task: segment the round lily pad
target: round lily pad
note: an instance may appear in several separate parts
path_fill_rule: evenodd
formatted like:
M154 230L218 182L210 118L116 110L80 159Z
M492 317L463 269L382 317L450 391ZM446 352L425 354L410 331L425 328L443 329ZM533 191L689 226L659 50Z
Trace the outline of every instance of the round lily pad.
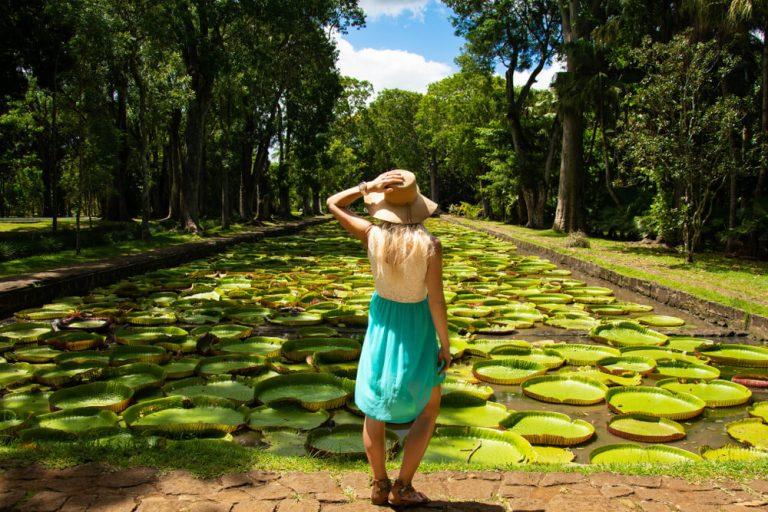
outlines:
M761 418L763 421L768 422L768 401L760 401L762 402L757 402L752 405L747 409L749 414L754 417Z
M309 411L301 407L293 406L271 407L264 405L251 409L248 426L254 430L259 430L281 428L288 428L300 430L310 430L319 426L326 422L331 415L325 410Z
M634 318L634 320L644 325L656 327L675 327L684 325L685 321L678 317L663 315L644 315Z
M189 398L174 396L140 402L130 407L123 412L123 418L130 429L143 432L174 436L195 435L201 436L213 433L230 433L234 431L246 422L247 410L237 406L229 400L207 396L199 396Z
M689 382L681 382L674 378L661 380L657 384L659 387L673 391L688 393L698 397L706 402L707 407L729 407L744 404L750 400L752 393L747 387L733 382L719 379L707 381Z
M657 346L662 345L667 342L668 337L661 333L652 330L630 321L616 321L603 324L593 328L589 334L592 339L598 341L619 347L638 346Z
M597 367L602 371L609 373L621 375L627 372L636 372L642 375L647 375L654 371L656 367L656 361L652 358L637 356L613 356L601 359L597 361Z
M694 379L711 380L719 377L720 372L717 368L705 364L689 362L681 360L657 360L656 373L661 376L666 377L671 377L683 379Z
M570 446L584 443L594 436L595 430L593 425L581 419L572 419L567 414L545 411L523 411L513 413L501 422L501 426L508 430L518 433L533 444L540 444L562 446Z
M567 363L575 366L590 365L595 365L600 360L606 357L616 357L620 355L619 349L604 346L574 343L559 343L550 345L547 348L556 352L566 359Z
M503 420L509 415L509 410L503 404L467 396L455 396L446 398L442 401L436 424L441 425L466 426L498 428Z
M209 377L221 374L230 374L237 375L258 373L267 367L267 360L262 357L246 355L229 354L229 355L214 356L200 359L195 369L195 373L202 376Z
M661 418L643 414L632 413L630 414L622 414L612 417L608 422L607 428L609 432L617 436L634 441L654 443L661 443L670 442L682 439L686 437L686 432L683 426L673 420L666 418Z
M424 456L425 461L432 463L461 462L470 465L501 467L512 464L523 464L533 461L535 457L534 451L529 442L517 433L486 428L472 427L440 426L436 429L430 441Z
M282 353L285 358L297 362L304 361L306 357L317 352L322 352L327 357L332 358L338 361L347 361L356 359L359 357L362 347L358 341L350 338L322 338L316 337L312 338L297 339L286 341L282 346Z
M732 366L753 367L768 367L768 347L740 344L714 344L701 346L697 348L696 352L707 357L712 361L718 363Z
M294 402L309 410L334 409L343 406L354 395L354 381L327 374L311 372L296 372L269 378L258 383L255 387L256 398L265 404L275 406L287 402Z
M669 464L702 460L699 455L679 448L660 444L644 446L633 444L614 444L600 447L590 452L590 463L595 464L631 464L635 463L654 464Z
M524 394L532 398L545 402L578 405L588 405L602 402L608 390L607 386L599 381L585 377L575 376L544 375L530 378L521 384L521 388Z
M731 437L740 442L762 450L768 450L768 424L764 423L761 418L753 417L732 422L726 425L726 431Z
M478 380L495 384L504 384L508 385L519 384L529 377L546 373L547 367L540 363L519 359L512 357L498 358L487 360L479 361L474 364L472 370L473 374Z
M52 409L84 409L88 408L95 409L106 409L116 412L124 410L130 402L134 393L133 389L125 385L112 382L95 382L66 388L53 392L48 399Z
M119 418L114 411L102 409L86 408L74 408L41 415L34 418L29 428L22 431L19 435L23 441L52 440L60 441L80 439L117 431Z
M365 458L365 448L363 443L362 426L351 424L344 424L328 428L321 427L310 431L307 436L305 445L307 452L315 456L322 457ZM385 430L385 438L386 452L391 454L397 451L399 444L397 435L393 432Z
M316 325L322 323L323 317L319 315L310 313L301 313L294 315L279 315L268 317L268 321L273 324L291 326L307 326Z
M768 459L768 451L759 450L752 448L748 448L732 445L728 445L718 448L702 447L701 454L703 459L715 461L756 461Z
M255 336L244 339L234 339L223 341L213 346L214 352L220 354L236 354L254 356L260 356L266 358L278 356L280 354L282 343L286 340L276 337L258 336Z
M671 419L689 419L700 415L706 406L705 402L696 396L686 393L680 393L657 387L641 386L629 387L622 386L609 389L606 395L606 400L610 409L614 412L623 414L636 413Z
M493 349L490 355L494 358L503 358L512 357L516 359L538 363L543 365L549 369L557 368L561 366L565 363L565 359L558 351L548 348L529 348L512 346L508 346L498 347Z

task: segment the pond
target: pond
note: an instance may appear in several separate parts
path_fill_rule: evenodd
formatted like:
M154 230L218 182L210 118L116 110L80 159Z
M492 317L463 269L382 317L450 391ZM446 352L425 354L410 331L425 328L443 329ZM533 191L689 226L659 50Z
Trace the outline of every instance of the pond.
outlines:
M335 226L323 224L298 234L265 239L171 269L155 271L37 308L19 311L0 328L0 436L29 443L66 442L97 438L122 439L133 436L180 438L199 437L254 443L263 450L278 454L316 456L362 456L361 414L353 402L354 381L373 285L363 247ZM696 335L701 329L689 318L646 303L625 292L585 281L541 258L518 254L512 244L443 221L429 220L428 227L442 240L452 351L456 359L443 388L443 405L426 460L499 465L510 463L669 462L709 458L768 458L768 392L768 349L758 344L707 339ZM390 425L389 448L396 453L408 426Z

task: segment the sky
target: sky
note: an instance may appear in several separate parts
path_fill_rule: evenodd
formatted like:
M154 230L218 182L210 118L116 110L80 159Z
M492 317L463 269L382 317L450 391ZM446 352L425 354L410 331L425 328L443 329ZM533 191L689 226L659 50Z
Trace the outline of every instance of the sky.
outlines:
M336 35L339 52L338 66L343 74L371 82L376 92L386 88L398 88L425 93L428 85L458 71L454 60L460 53L464 42L462 38L455 35L450 20L452 10L437 0L360 0L359 5L366 11L366 26L361 29L350 29L347 34ZM558 62L542 70L534 87L546 88L560 67ZM528 77L527 73L516 73L516 83L520 83Z

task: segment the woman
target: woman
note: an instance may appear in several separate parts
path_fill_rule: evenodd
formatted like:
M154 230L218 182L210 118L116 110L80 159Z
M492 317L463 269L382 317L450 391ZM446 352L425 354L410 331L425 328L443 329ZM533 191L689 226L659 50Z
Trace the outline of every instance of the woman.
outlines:
M366 453L374 475L371 499L375 505L411 505L427 503L430 499L413 488L412 480L429 442L439 410L442 383L451 360L442 279L442 257L440 242L428 232L422 224L438 206L419 193L414 174L403 169L382 173L374 180L335 194L326 201L330 211L346 230L366 245L376 289L371 299L368 326L358 368L355 390L355 403L365 414L363 437ZM406 438L402 463L398 478L392 484L386 470L385 427L387 423L413 423ZM376 225L352 213L346 208L362 196L369 214L382 222Z

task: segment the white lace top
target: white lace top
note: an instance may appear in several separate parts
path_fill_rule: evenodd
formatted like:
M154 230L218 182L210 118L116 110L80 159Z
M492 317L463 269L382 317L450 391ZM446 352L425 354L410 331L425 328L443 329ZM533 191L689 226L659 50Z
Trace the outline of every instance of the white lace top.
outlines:
M374 279L375 288L379 297L399 302L419 302L427 298L426 276L428 262L426 258L410 258L400 273L392 275L388 273L384 275L379 275L378 268L378 263L371 249L373 245L379 242L382 235L381 229L375 225L370 228L368 235L368 254Z

